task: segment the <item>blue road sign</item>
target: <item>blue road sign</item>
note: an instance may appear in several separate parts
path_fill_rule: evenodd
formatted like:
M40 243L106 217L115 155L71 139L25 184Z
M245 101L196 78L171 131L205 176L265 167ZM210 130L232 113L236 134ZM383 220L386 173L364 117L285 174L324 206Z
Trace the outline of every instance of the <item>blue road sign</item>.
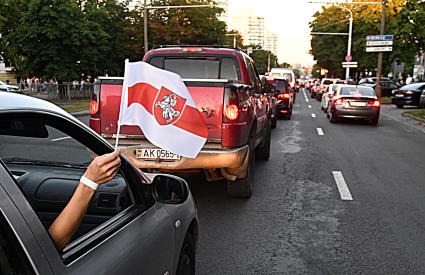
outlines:
M366 41L392 41L394 40L394 36L392 35L370 35L366 37Z

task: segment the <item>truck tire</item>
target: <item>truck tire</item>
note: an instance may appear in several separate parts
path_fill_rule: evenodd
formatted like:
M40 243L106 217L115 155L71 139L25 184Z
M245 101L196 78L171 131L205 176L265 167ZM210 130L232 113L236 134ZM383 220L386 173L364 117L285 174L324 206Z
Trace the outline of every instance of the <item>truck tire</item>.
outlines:
M188 232L185 237L179 257L178 267L177 268L176 275L194 275L196 271L196 260L195 243L192 236L191 236L190 232Z
M277 115L276 115L272 118L271 123L271 128L274 129L277 127Z
M227 180L227 190L229 195L236 198L242 198L247 199L251 197L252 193L252 188L254 179L255 159L255 143L252 137L249 142L249 157L248 170L245 178L237 179L234 181Z
M256 159L263 160L268 160L270 157L270 153L271 133L271 123L268 121L266 125L265 133L264 134L265 136L263 141L256 149Z

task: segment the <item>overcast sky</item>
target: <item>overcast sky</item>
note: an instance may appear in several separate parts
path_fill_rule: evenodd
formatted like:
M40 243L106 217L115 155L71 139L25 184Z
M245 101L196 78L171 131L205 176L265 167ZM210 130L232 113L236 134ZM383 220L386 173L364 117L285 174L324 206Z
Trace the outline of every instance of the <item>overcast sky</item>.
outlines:
M280 63L285 62L292 64L297 63L304 65L310 65L314 64L312 56L308 54L310 47L309 23L314 13L322 8L320 4L309 4L307 0L229 0L229 12L230 16L237 14L240 7L254 7L260 16L264 16L268 27L279 35L279 42L278 57Z

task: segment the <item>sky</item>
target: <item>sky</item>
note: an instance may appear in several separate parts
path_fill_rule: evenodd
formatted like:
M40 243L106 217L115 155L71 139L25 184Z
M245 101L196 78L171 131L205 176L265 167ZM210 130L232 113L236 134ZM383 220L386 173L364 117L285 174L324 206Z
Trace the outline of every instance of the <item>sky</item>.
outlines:
M229 0L229 16L236 15L241 7L253 7L257 12L259 16L264 16L266 26L274 32L278 34L279 38L278 49L278 55L279 63L286 62L292 64L300 63L304 66L314 64L313 57L308 54L310 47L310 31L309 24L315 12L321 10L321 4L310 4L308 0Z

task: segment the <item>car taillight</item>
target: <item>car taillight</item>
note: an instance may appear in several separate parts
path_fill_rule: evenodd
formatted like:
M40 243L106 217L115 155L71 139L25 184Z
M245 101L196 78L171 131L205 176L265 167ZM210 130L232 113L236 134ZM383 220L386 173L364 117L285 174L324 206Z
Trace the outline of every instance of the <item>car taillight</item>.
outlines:
M224 110L224 114L227 119L232 121L237 119L239 115L239 109L237 105L233 104L226 106Z
M242 110L239 107L239 102L238 91L234 88L226 88L225 91L223 110L223 118L224 122L234 122L238 119L239 115Z
M93 93L92 91L90 106L90 114L92 118L99 118L100 116L99 108L100 92L100 83L95 83Z
M291 98L289 97L291 96L287 93L282 93L284 94L279 94L278 97L278 99L282 100L287 99Z
M90 105L90 113L91 115L95 115L98 112L99 108L98 102L95 100L91 100Z
M343 100L341 99L337 99L335 102L335 104L341 105L343 102Z
M368 102L368 104L372 106L378 107L382 104L377 100L372 101Z

